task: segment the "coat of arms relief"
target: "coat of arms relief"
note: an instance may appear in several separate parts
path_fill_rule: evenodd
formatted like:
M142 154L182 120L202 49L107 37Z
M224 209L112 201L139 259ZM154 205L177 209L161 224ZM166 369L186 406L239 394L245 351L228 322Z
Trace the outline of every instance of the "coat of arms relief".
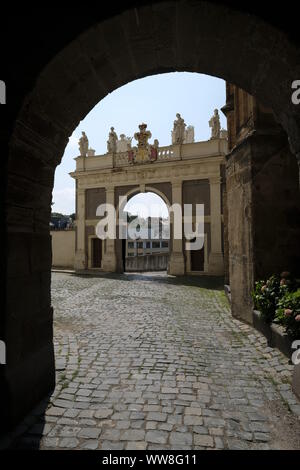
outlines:
M133 164L136 163L147 163L152 162L157 160L158 154L158 149L159 143L156 138L153 145L149 144L148 141L152 136L151 132L147 128L147 124L143 123L139 125L139 132L136 132L134 135L135 140L138 142L137 147L131 148L130 144L128 147L127 154L129 163Z

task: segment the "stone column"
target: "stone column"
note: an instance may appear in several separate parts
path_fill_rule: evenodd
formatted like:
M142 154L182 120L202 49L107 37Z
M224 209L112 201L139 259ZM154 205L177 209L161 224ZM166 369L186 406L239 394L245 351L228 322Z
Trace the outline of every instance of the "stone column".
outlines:
M76 271L78 270L82 270L86 269L87 265L87 255L85 251L85 189L77 189L77 206L76 221L77 239L77 243L76 247L74 267Z
M107 272L117 272L116 244L116 240L114 239L107 238L105 245L106 247L102 262L102 269ZM115 206L115 191L114 187L106 187L106 203ZM115 229L116 231L116 226Z
M221 219L221 181L219 176L217 177L210 178L210 208L211 230L211 249L209 259L209 273L216 275L222 275L224 272L224 264L221 241L221 234L222 230Z
M170 256L169 267L169 274L174 275L185 275L185 261L183 253L183 242L182 238L180 239L174 239L174 215L172 212L170 215L172 243L172 248ZM182 207L182 182L177 182L172 182L172 204L178 204Z

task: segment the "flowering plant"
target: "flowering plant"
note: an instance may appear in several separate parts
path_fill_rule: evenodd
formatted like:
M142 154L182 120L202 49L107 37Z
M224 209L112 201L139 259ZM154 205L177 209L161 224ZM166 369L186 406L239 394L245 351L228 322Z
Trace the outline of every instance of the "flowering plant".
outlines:
M300 337L300 288L296 292L287 292L278 302L275 317L275 322L284 326L287 333L295 339Z
M255 283L255 288L251 295L253 299L255 308L259 310L264 320L268 323L270 323L274 320L276 307L278 300L288 289L288 285L281 283L281 278L277 275L273 275L266 281L260 280Z

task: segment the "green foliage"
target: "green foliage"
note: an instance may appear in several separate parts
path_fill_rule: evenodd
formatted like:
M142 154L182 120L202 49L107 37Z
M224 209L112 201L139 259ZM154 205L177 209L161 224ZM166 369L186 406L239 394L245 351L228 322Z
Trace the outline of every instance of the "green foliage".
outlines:
M274 320L277 303L280 297L285 293L287 289L287 285L281 285L280 277L277 275L273 275L266 281L260 280L255 283L255 288L251 295L253 299L255 308L260 311L264 320L268 323L270 323Z
M293 279L289 272L283 272L280 276L275 274L270 277L267 281L261 280L256 282L254 291L252 292L252 296L255 308L261 312L262 316L266 323L270 323L274 322L283 326L288 334L294 338L300 338L300 289L297 290L297 281Z
M286 292L284 296L278 301L275 317L275 322L284 326L287 333L295 339L300 339L300 288L296 292Z

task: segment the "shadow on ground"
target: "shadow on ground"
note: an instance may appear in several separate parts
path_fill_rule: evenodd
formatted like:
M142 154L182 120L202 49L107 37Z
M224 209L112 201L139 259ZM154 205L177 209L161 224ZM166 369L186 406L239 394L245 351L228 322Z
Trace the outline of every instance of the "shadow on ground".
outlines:
M40 450L40 443L43 437L44 429L47 425L45 421L45 414L51 399L52 391L27 415L22 422L13 429L0 436L0 450Z
M88 277L86 276L97 278L114 279L129 282L133 280L138 280L156 282L166 284L175 285L198 286L199 288L215 290L224 290L224 276L209 276L205 275L195 276L174 276L168 275L165 271L159 272L143 272L121 273L105 273L89 271L85 271L77 273L73 272L68 272L68 274L78 277ZM66 272L57 270L56 273L60 272L65 274Z

